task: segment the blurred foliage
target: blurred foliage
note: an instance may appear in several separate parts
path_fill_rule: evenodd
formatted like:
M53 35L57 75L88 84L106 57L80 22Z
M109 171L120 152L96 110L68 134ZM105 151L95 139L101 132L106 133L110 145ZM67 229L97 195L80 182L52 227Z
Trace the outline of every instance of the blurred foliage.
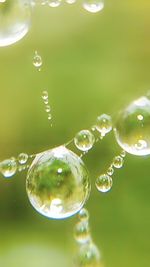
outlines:
M90 14L81 8L81 3L73 5L63 5L57 9L42 7L36 8L33 12L32 28L26 38L11 47L0 48L0 71L1 75L0 88L0 119L1 123L0 138L0 158L4 159L22 152L32 153L42 151L70 140L78 130L86 128L93 124L97 116L102 113L114 114L129 102L143 94L149 89L150 47L150 2L146 0L121 1L115 0L107 0L104 11L96 14ZM115 173L113 190L105 195L98 194L94 186L95 177L98 173L102 173L119 150L112 132L85 157L85 161L90 171L93 184L92 192L87 205L91 214L91 220L92 232L96 242L102 250L106 267L134 267L149 266L150 257L149 250L150 244L149 237L150 233L149 226L150 222L149 209L150 196L149 192L150 184L149 157L141 158L133 156L127 156L125 165L123 169ZM0 227L1 240L0 245L0 266L10 267L61 266L69 267L73 256L74 246L72 235L72 229L75 222L74 218L64 221L51 221L37 214L29 204L25 189L25 174L18 174L11 180L4 180L1 176L0 187L0 212L1 216ZM41 98L41 93L44 88L48 90L52 107L53 123L53 129L49 127ZM32 65L33 54L36 49L41 54L44 63L41 72L37 72Z

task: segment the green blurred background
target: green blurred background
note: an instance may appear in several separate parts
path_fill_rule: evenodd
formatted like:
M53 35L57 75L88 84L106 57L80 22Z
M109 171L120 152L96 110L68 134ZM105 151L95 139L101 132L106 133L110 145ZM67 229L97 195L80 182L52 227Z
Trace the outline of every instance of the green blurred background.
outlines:
M147 91L150 83L150 2L146 0L128 0L124 1L114 0L107 0L105 8L102 13L90 14L81 8L81 3L71 5L63 4L60 8L37 7L32 14L32 27L29 33L23 40L12 46L0 49L0 119L1 123L0 136L0 156L1 160L17 155L21 152L33 153L48 149L70 140L78 130L91 126L95 121L96 117L102 113L114 114L121 108ZM85 157L85 161L89 169L93 185L91 195L87 205L91 215L90 219L93 237L103 254L106 267L148 267L150 260L150 226L149 206L150 200L150 157L141 158L127 155L125 166L114 174L114 186L111 192L105 195L99 194L94 186L95 177L104 171L114 157L120 150L115 141L112 132ZM30 205L27 198L25 187L26 172L17 175L12 179L6 180L1 176L0 185L0 266L10 267L39 267L57 266L71 267L74 252L73 229L76 219L72 218L64 221L49 220L36 213ZM44 88L48 90L50 103L52 107L53 123L53 129L49 126L40 94ZM32 64L35 49L39 52L43 59L43 66L41 72L36 71Z

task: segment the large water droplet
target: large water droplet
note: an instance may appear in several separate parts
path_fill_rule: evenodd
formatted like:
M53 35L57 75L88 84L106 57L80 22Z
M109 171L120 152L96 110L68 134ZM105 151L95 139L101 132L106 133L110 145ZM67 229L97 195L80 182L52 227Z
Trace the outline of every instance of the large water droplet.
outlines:
M83 4L83 8L88 11L92 13L96 13L102 10L103 10L104 6L104 0L84 0Z
M29 29L31 20L31 4L29 0L6 0L4 1L0 1L0 47L7 46L15 43L23 38L27 33Z
M119 145L128 153L141 156L150 154L150 100L146 97L144 96L133 102L119 114L116 124L114 129L116 138Z
M96 187L98 190L99 191L104 193L109 191L112 187L113 182L111 177L110 176L106 174L103 174L99 176L96 180Z
M11 177L16 173L17 169L17 165L16 160L15 158L10 158L12 159L7 159L1 162L0 163L0 171L4 177L8 178Z
M78 132L75 137L74 140L74 142L76 146L79 150L84 151L84 152L90 150L93 146L95 141L95 137L94 136L89 130L83 130L79 132Z
M50 218L62 219L73 215L81 209L85 203L89 195L90 189L90 183L87 170L82 160L74 153L63 146L60 146L37 155L32 164L28 172L26 184L27 191L29 199L34 208L41 214Z

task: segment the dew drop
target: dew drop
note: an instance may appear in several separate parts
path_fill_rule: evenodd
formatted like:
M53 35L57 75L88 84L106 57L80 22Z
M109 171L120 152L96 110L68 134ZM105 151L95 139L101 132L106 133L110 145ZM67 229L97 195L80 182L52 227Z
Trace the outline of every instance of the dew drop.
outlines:
M96 189L97 187L98 191L103 192L104 192L104 193L109 191L112 187L113 183L112 179L109 175L105 174L100 175L96 180L96 184L95 182L96 186Z
M120 156L124 158L126 155L126 151L122 150L120 154Z
M11 177L16 173L17 169L17 165L16 160L15 158L10 158L12 159L7 159L1 162L0 163L0 171L4 177L8 178Z
M83 208L79 211L78 216L79 220L82 221L88 221L89 219L89 213L87 209Z
M112 176L114 172L114 168L111 166L110 166L107 171L107 174L111 176Z
M113 161L113 165L114 167L120 169L118 168L122 168L124 161L124 159L120 156L116 156Z
M79 252L77 259L77 266L80 267L99 267L101 266L100 263L101 256L99 251L97 247L93 242L90 242L86 244L81 246Z
M31 21L31 4L29 0L18 0L14 1L14 0L9 1L7 0L3 1L1 0L0 3L0 47L8 46L13 44L17 42L23 38L28 32L30 27Z
M95 140L95 138L93 134L88 130L83 130L79 132L78 132L75 137L74 139L74 143L77 148L82 151L85 152L89 150L93 147Z
M27 193L30 201L34 208L41 214L45 216L50 218L61 219L69 217L73 215L78 212L82 208L86 201L89 195L90 189L90 183L87 170L82 160L75 154L63 146L62 146L49 150L37 155L28 171L26 185Z
M112 130L112 120L110 116L106 114L103 114L97 117L96 126L97 131L101 133L102 136L104 136Z
M144 96L134 101L121 112L120 113L116 122L114 130L117 142L118 142L122 149L131 154L141 156L150 154L150 99Z
M51 109L49 105L47 105L45 106L45 110L48 114L51 110Z
M42 70L40 69L42 65L42 59L40 55L39 55L37 51L35 51L33 59L33 65L37 68L35 69Z
M45 100L43 101L48 100L48 93L45 89L42 93L42 99Z
M48 0L48 5L51 7L57 7L61 5L62 1L63 0Z
M74 233L74 237L76 241L77 242L81 244L84 244L91 241L91 237L90 232L89 225L88 221L80 221L82 222L78 222L75 226Z
M103 10L104 6L104 0L84 0L83 4L83 8L89 12L94 13L101 12L99 11Z
M20 153L18 156L18 160L20 164L25 164L28 160L29 157L28 154L24 153Z
M73 4L77 1L75 0L66 0L65 2L68 4Z

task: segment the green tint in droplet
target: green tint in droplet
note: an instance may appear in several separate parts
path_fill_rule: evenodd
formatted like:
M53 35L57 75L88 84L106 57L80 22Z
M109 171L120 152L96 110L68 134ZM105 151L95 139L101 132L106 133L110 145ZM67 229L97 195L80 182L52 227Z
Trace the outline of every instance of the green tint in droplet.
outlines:
M50 218L62 219L73 215L81 209L85 203L89 195L90 189L90 183L87 170L82 160L75 154L64 146L60 146L37 155L32 164L28 172L26 184L27 191L29 199L34 208L41 214Z

